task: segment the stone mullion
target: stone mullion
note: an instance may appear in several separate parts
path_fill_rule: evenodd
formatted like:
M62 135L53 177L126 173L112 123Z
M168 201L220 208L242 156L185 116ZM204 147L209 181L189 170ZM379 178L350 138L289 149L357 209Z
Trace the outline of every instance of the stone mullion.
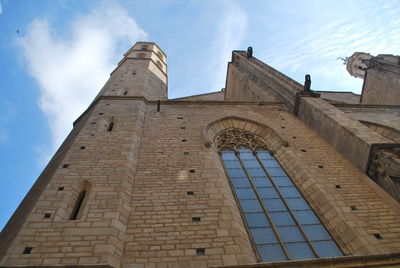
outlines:
M270 223L274 233L275 234L282 249L287 259L289 260L291 259L290 255L285 247L283 242L277 229L272 220L271 216L270 216L268 211L262 201L262 199L259 194L247 170L240 157L240 153L236 151L235 153L252 187L262 208Z
M223 159L222 158L221 153L222 155L222 149L219 153L221 159L223 163L224 170L227 177L233 193L233 195L235 199L237 204L239 204L239 211L242 217L244 223L246 227L247 232L250 238L252 235L250 231L250 227L248 225L243 211L240 205L240 203L235 191L235 189L228 173ZM256 253L258 260L261 261L261 257L260 256L257 248L253 240L254 239L251 239L251 243ZM236 156L238 159L240 158L236 155ZM235 154L237 153L236 151Z
M288 205L285 198L283 196L279 189L276 185L267 171L267 170L262 162L258 157L257 153L255 152L253 152L253 153L263 169L265 173L271 182L285 206L287 210L292 217L303 236L305 240L310 247L314 255L318 258L320 258L320 256L319 255L306 235L306 234L302 227Z

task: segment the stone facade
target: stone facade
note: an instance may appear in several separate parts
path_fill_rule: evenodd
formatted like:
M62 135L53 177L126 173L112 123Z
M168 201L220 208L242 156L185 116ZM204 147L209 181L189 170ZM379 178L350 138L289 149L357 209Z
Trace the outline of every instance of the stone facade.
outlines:
M346 105L344 97L334 97L334 101L325 100L312 92L304 92L303 86L242 51L234 51L229 65L226 86L223 92L194 96L172 100L167 100L166 56L156 44L139 42L127 53L95 100L74 125L74 129L44 171L1 233L0 264L6 267L34 266L61 267L369 267L400 266L400 204L378 185L366 174L372 167L371 157L378 145L395 150L398 142L400 107L395 105L383 106L354 104L354 97ZM344 257L302 260L276 263L261 263L234 193L215 145L216 135L226 129L241 129L261 137L315 212L343 253ZM376 127L386 125L392 132Z

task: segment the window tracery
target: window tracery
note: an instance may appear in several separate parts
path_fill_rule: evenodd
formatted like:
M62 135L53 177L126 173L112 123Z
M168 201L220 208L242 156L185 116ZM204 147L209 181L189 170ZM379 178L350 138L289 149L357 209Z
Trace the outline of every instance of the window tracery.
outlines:
M246 131L238 129L230 129L220 133L216 138L216 144L219 151L226 149L230 149L236 152L238 148L242 146L247 147L254 151L255 150L260 147L266 149L265 143L262 139L255 135Z
M267 262L326 257L341 256L341 252L327 231L275 157L270 153L264 140L256 135L243 130L235 129L228 129L217 135L215 142L223 163L234 193L239 204L242 214L259 257L262 262Z

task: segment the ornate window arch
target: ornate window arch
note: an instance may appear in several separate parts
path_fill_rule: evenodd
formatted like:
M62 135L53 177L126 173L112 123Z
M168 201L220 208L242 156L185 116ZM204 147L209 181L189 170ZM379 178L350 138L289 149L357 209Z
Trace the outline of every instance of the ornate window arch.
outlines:
M267 143L257 135L244 130L231 128L220 132L215 139L215 144L220 155L227 175L243 216L246 225L259 257L262 262L268 262L327 257L342 256L343 254L297 188L268 148Z

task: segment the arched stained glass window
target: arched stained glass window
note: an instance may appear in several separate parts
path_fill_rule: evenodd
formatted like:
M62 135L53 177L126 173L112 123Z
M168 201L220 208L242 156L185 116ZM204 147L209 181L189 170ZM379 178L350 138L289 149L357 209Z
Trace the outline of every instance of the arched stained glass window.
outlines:
M249 230L261 261L266 262L327 257L342 256L342 253L320 221L279 163L267 149L262 139L250 133L232 128L217 135L216 143L221 155L225 168Z

